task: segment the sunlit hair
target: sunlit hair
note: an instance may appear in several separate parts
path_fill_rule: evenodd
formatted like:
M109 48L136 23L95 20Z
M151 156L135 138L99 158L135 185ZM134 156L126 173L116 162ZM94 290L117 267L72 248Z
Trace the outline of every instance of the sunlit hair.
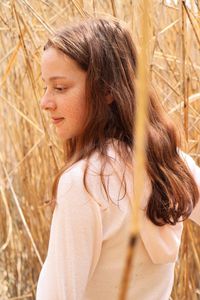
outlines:
M119 141L119 150L122 161L131 163L132 159L131 151L134 146L134 139L133 132L136 107L135 94L135 83L137 64L137 58L136 49L128 29L115 19L111 20L107 18L89 18L57 31L48 41L44 48L45 52L50 46L58 49L76 61L81 68L87 72L86 85L86 101L87 115L83 134L66 141L64 146L65 156L65 165L55 179L52 194L55 202L58 182L61 175L70 165L84 158L87 160L97 149L102 160L101 181L106 191L106 187L102 176L104 167L109 158L106 154L107 140L113 138ZM160 226L167 223L173 225L189 216L199 197L199 191L190 171L177 152L180 147L180 138L172 121L164 110L156 94L151 91L149 95L147 139L146 152L147 156L146 169L152 185L152 192L146 210L147 217L155 224ZM84 184L87 190L86 180L87 170L86 166L84 177ZM107 100L108 95L114 100L110 104Z

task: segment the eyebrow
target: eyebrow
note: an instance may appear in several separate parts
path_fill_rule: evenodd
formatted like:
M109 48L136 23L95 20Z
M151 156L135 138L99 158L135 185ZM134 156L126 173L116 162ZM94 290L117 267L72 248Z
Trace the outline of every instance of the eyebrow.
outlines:
M58 79L67 79L67 77L63 76L55 76L51 77L47 80L52 81ZM41 79L44 81L44 78Z

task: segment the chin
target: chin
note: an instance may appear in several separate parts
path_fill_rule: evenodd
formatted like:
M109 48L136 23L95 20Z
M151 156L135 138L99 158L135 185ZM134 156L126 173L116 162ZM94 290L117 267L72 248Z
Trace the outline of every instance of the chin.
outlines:
M68 135L66 135L66 133L61 132L58 130L56 130L56 133L59 139L60 137L61 140L65 140L69 139Z
M73 138L80 136L80 134L83 132L80 130L76 130L78 131L72 132L70 134L69 130L67 133L66 130L61 130L61 128L57 128L56 133L59 138L63 141L66 141Z
M70 135L63 132L59 132L57 129L57 135L62 141L66 141L74 137L73 135Z

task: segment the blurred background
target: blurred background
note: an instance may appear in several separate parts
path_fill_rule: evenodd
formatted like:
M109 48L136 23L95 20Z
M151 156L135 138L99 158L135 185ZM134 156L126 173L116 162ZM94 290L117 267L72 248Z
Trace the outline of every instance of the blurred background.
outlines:
M140 51L141 31L140 20L145 6L143 0L12 0L1 0L0 5L0 300L23 299L31 300L35 299L35 290L39 273L47 251L51 213L50 207L45 207L45 202L49 200L51 195L51 185L55 174L62 164L63 154L61 146L56 138L53 127L40 109L39 105L43 90L41 75L40 64L43 47L49 35L56 29L78 18L82 18L88 14L95 15L111 14L124 21L128 24L137 47ZM200 0L182 1L168 0L164 1L150 0L149 21L150 76L165 109L183 133L186 140L183 150L190 154L200 166ZM199 228L189 221L185 223L180 256L176 267L174 288L172 295L172 300L185 299L200 299L200 241Z

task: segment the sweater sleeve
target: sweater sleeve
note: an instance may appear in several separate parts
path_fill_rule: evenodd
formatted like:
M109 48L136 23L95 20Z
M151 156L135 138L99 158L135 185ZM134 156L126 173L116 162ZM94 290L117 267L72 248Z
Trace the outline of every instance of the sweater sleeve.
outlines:
M182 151L182 155L190 170L198 187L198 188L200 192L200 168L195 162L191 156L187 154ZM200 225L200 197L199 199L189 218L199 225Z
M53 215L51 228L52 230L52 242L54 245L54 256L55 274L58 297L59 300L78 300L83 299L84 294L89 278L91 277L97 263L100 255L102 240L102 228L101 213L99 205L92 199L91 199L86 191L82 182L82 174L78 168L75 168L75 170L71 170L63 174L60 179L58 186L57 199L57 203Z

